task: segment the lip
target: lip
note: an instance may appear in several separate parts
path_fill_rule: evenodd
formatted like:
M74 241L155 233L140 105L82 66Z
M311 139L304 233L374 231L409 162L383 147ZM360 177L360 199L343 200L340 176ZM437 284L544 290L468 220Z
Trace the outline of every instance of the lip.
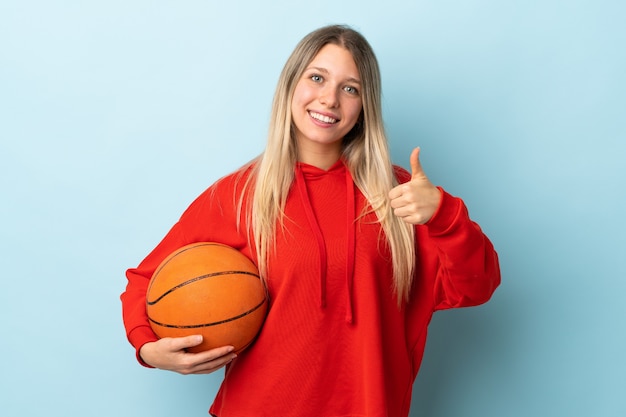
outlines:
M313 110L307 110L307 113L311 121L315 124L322 127L328 127L332 126L337 125L340 120L340 118L336 115L332 113L324 112ZM311 113L313 113L326 117L330 118L335 120L336 121L332 123L328 123L313 117Z

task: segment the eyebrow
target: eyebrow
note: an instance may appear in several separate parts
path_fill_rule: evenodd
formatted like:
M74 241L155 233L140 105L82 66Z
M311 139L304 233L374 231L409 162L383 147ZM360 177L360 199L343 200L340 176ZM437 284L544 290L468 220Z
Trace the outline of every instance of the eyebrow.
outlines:
M327 74L330 72L326 69L321 67L307 67L305 71L315 70L319 72L321 72L325 74ZM359 79L352 77L350 77L345 80L346 81L354 83L361 84L361 82Z

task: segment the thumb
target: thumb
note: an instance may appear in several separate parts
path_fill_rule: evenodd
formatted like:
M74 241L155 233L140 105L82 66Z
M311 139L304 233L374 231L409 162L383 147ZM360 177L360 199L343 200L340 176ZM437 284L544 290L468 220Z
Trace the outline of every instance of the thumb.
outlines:
M417 147L412 151L410 158L410 163L412 174L412 178L415 178L416 176L420 176L424 174L423 169L419 160L420 149L421 148Z

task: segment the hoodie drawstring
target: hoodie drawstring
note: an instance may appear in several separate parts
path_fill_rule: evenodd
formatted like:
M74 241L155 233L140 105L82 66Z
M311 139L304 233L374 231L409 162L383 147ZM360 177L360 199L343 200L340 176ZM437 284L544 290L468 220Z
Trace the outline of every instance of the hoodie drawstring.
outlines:
M347 202L346 209L346 225L347 229L346 250L346 274L345 278L346 288L346 297L347 309L345 319L347 323L352 324L354 320L354 310L352 295L354 276L355 252L356 227L355 212L355 193L353 180L347 167L344 167L345 171L346 191ZM322 309L326 307L327 256L326 245L318 222L313 211L309 197L305 179L301 168L299 166L296 170L296 185L301 198L309 225L318 244L318 248L320 267L320 297L319 304Z
M348 310L346 316L347 323L352 324L353 322L353 304L352 291L354 275L355 251L356 222L355 215L355 195L353 179L347 167L345 171L347 195L347 207L346 212L347 216L346 220L347 230L346 272L347 298L347 302Z
M318 247L320 266L320 307L324 308L326 305L326 284L327 262L327 255L325 243L321 230L313 212L306 187L306 183L301 169L296 169L297 181L296 180L297 187L301 197L305 211L305 213L311 229L318 243Z

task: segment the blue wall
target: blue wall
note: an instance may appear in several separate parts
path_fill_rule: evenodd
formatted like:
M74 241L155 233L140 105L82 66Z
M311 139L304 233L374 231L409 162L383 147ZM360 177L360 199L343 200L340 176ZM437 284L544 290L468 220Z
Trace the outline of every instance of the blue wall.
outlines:
M626 168L626 104L625 3L617 0L559 1L498 0L293 2L135 1L4 1L0 6L0 138L1 226L0 357L2 361L0 401L5 416L204 416L221 379L221 374L186 377L139 367L123 334L119 296L125 285L124 269L136 265L167 231L190 201L213 181L262 151L272 93L281 67L296 42L309 31L327 23L349 23L367 35L378 55L383 73L385 115L395 162L407 167L411 147L422 146L422 163L432 180L465 199L471 213L495 243L501 258L504 283L488 305L436 314L424 361L414 392L413 417L626 416L626 266Z

